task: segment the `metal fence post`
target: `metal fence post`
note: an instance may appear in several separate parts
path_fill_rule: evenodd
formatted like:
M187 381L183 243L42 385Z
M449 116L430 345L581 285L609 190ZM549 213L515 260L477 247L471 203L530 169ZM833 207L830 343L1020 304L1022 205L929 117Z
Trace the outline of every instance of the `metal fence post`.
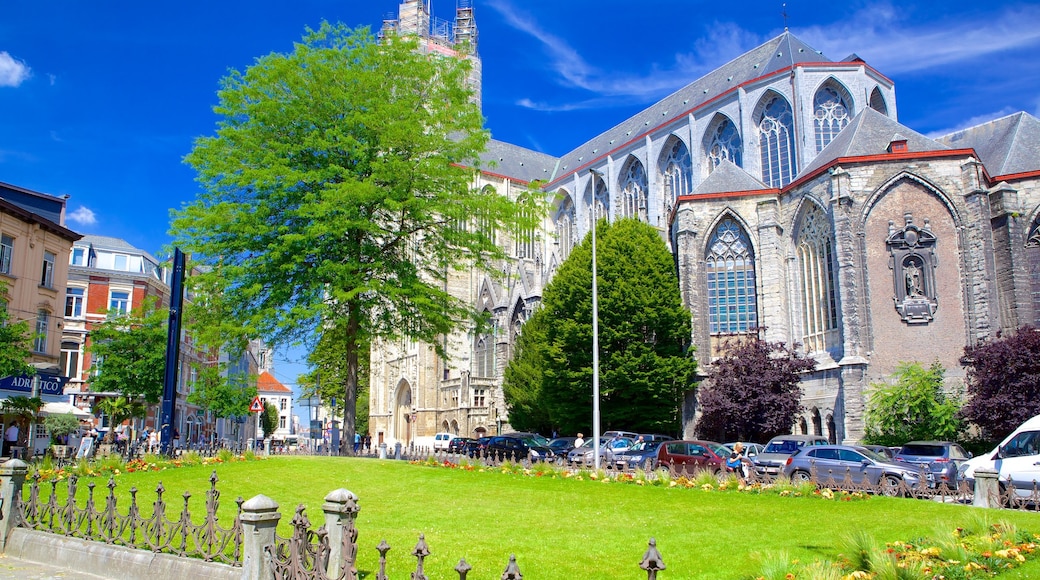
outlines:
M242 505L241 521L243 541L243 553L242 576L243 580L273 580L274 576L272 563L269 556L265 552L265 548L274 545L275 539L275 531L281 516L278 511L279 505L272 499L261 494L253 497Z
M1001 501L998 480L999 475L996 470L988 469L976 469L974 472L974 490L973 505L977 507L992 508L999 508L1001 505Z
M8 539L11 532L18 524L20 520L20 514L16 513L22 492L22 488L28 471L28 463L18 459L12 459L0 466L0 519L0 553L5 552Z
M338 578L345 563L349 569L346 578L357 578L356 559L357 548L356 544L357 532L354 524L359 508L357 504L358 496L342 487L329 493L324 499L323 509L325 516L325 524L329 548L329 560L326 574L328 578Z

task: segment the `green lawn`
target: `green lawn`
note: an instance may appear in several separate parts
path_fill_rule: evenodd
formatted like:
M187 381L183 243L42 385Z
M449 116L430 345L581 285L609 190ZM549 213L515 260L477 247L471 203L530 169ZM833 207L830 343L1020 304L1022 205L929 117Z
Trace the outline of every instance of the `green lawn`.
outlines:
M371 459L280 457L264 460L216 465L224 522L230 521L236 495L247 499L261 493L280 503L282 516L279 534L289 536L288 523L297 504L306 504L311 522L320 525L322 497L335 488L346 488L359 496L359 569L373 578L378 566L377 544L384 538L391 547L388 571L391 578L408 578L416 563L410 553L422 532L431 552L425 571L433 579L458 578L453 568L463 556L473 568L469 580L498 579L513 553L526 579L646 578L638 566L650 538L654 536L667 568L660 578L722 580L754 577L762 570L762 560L784 553L801 561L836 558L840 538L852 530L868 530L880 543L948 533L978 517L979 509L920 500L874 497L860 501L842 502L811 498L657 487L450 469ZM123 473L116 478L120 496L136 485L142 511L150 510L156 484L162 481L170 507L179 509L184 491L192 492L192 510L198 522L212 467L195 466L156 472ZM981 513L993 521L1002 519L1040 534L1040 514L987 510ZM1035 561L999 577L1010 579L1040 578L1040 562ZM99 479L94 501L102 503L104 481Z

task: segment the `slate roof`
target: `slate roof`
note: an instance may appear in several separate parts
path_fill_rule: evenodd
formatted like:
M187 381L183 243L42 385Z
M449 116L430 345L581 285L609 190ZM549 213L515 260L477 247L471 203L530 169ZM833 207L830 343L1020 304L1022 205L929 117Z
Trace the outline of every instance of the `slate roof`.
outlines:
M990 176L1000 176L1040 170L1040 120L1024 112L1014 114L940 137L938 141L954 148L974 148Z
M113 237L90 234L86 234L75 244L80 246L85 245L89 245L97 249L119 252L129 254L140 255L157 265L161 262L149 253L145 251L135 247L128 242L122 239Z
M528 183L537 180L549 181L553 178L559 161L556 157L522 147L497 140L491 139L488 143L485 151L481 158L483 164L481 169L493 173L505 176Z
M257 389L258 393L272 393L291 394L292 390L285 386L279 381L268 371L264 371L257 377Z
M717 194L737 192L773 189L730 161L724 159L692 192L692 196Z
M801 63L833 62L789 32L784 33L753 49L689 84L646 109L632 116L613 128L595 137L562 157L555 179L634 138L685 112L696 108L726 92L754 79L765 76Z
M906 140L909 152L948 150L952 148L927 137L903 125L868 106L856 116L816 157L813 161L799 172L799 178L827 165L839 157L851 157L884 154L893 140Z

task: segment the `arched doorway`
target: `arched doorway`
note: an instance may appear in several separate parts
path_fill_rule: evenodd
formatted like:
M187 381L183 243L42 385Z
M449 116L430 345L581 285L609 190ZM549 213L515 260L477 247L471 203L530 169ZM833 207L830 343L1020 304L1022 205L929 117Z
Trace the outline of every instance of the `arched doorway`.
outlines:
M410 442L412 438L412 425L411 421L412 405L412 397L411 388L407 381L402 380L398 386L393 417L393 437L398 441L404 443Z

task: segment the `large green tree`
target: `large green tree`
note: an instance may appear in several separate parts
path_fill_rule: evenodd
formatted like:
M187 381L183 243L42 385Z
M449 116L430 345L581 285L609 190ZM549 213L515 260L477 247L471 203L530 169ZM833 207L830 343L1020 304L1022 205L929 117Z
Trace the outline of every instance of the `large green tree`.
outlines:
M869 397L866 416L866 443L890 446L900 445L913 440L955 440L961 429L961 421L958 416L962 403L955 397L948 397L943 389L945 369L937 361L926 369L919 362L900 363L896 371L893 384L874 383Z
M150 297L128 314L114 315L94 324L90 332L89 350L93 364L93 375L90 380L91 392L118 393L130 401L142 399L151 404L159 402L162 396L165 374L168 310L158 307L155 297Z
M681 404L684 393L693 387L696 364L690 349L691 314L682 306L674 260L655 228L633 219L623 219L611 224L601 220L597 227L597 258L600 361L599 372L601 428L675 434L680 430ZM523 329L518 352L506 371L504 388L513 427L590 433L592 421L592 305L591 235L562 264L544 292L541 307Z
M196 200L173 214L174 239L200 263L210 267L191 279L220 292L234 318L273 345L301 343L313 346L325 332L343 336L342 383L344 442L352 441L355 428L359 352L374 339L406 335L442 350L441 337L474 319L472 308L449 293L444 283L452 268L488 267L505 254L494 242L493 232L534 226L538 217L499 194L482 194L474 188L475 169L489 137L466 82L470 67L468 60L421 53L413 39L391 35L378 43L369 31L324 23L318 30L309 30L291 53L262 56L244 72L233 71L223 80L215 112L221 117L215 136L199 138L186 160L197 172L202 189ZM464 227L478 220L482 227Z
M27 321L12 322L6 306L8 287L5 281L0 280L0 299L4 304L0 305L0 377L20 375L30 375L35 373L35 368L28 363L31 355L31 345L33 337Z

